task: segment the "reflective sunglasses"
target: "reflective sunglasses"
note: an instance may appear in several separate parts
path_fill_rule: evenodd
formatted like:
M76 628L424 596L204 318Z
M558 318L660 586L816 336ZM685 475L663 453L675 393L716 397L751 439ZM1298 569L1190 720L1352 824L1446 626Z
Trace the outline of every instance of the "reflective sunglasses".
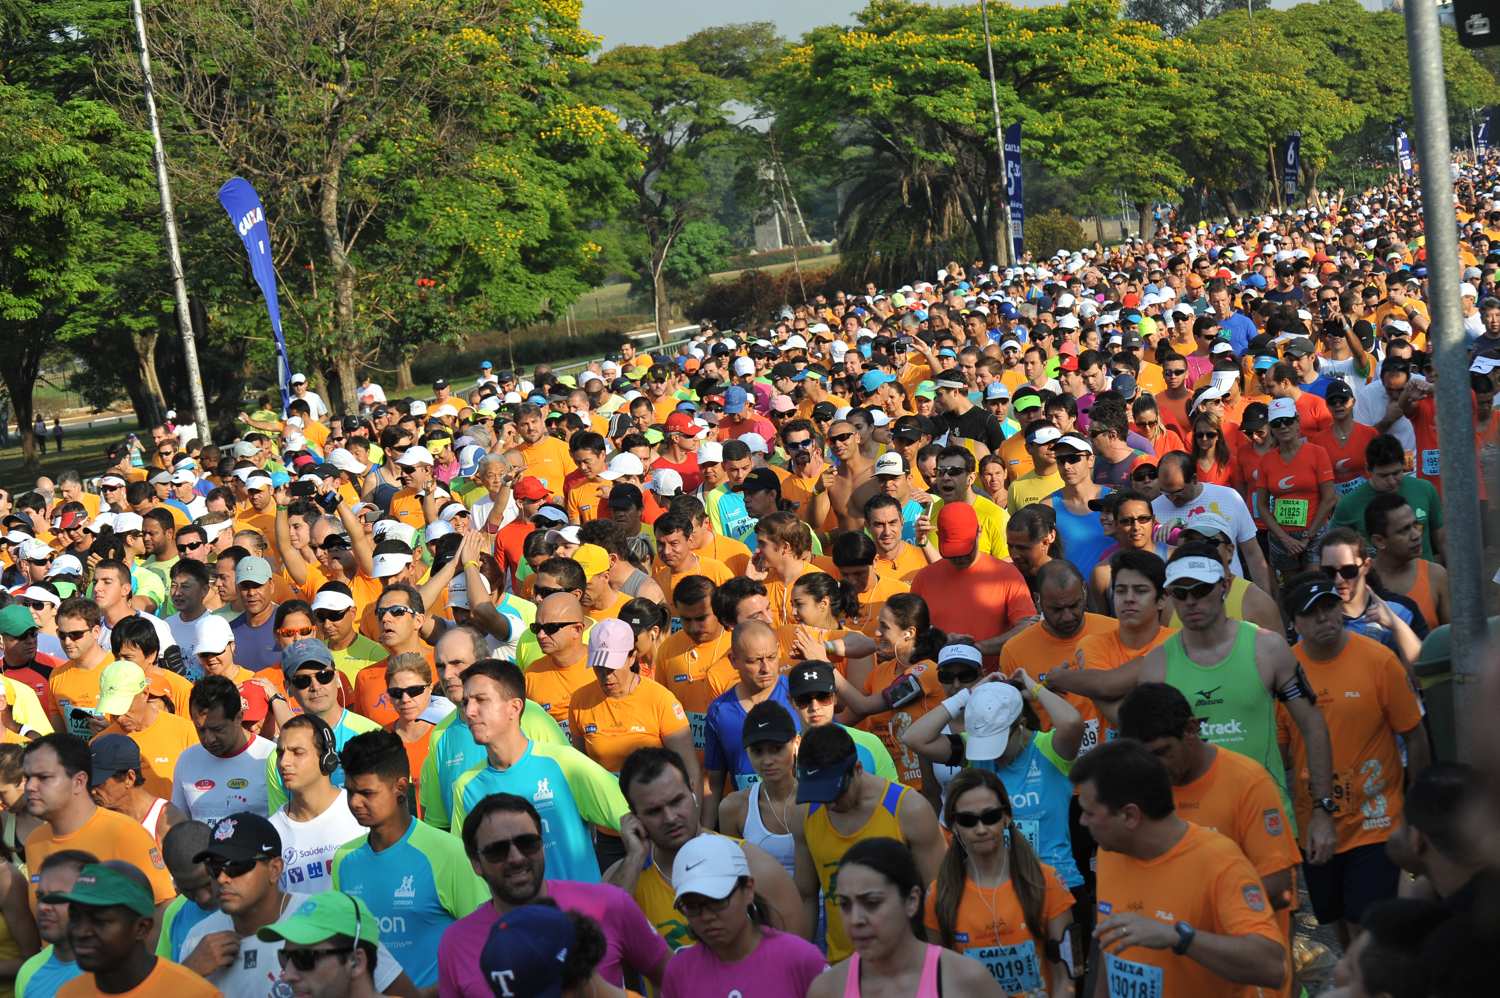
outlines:
M314 611L315 618L320 622L327 623L344 619L348 614L351 609L346 609L342 611L337 611L325 609L319 609Z
M1194 585L1173 587L1167 590L1170 597L1178 601L1198 600L1207 596L1217 583L1199 583Z
M525 858L535 857L542 849L544 843L540 834L526 833L507 839L501 839L479 845L477 851L487 863L501 863L508 859L513 847Z
M279 638L290 639L311 638L315 633L314 627L285 627L277 629L275 633Z
M993 807L977 813L971 812L955 812L953 819L955 824L967 828L972 828L982 823L987 826L997 825L1005 816L1005 809L1000 807Z
M384 617L389 616L402 617L408 615L416 615L417 612L412 607L402 604L396 604L377 608L375 612L377 617Z
M386 692L391 701L397 701L416 698L431 688L424 684L403 687L387 687Z
M311 687L315 680L318 685L325 686L330 684L334 681L336 674L336 669L329 668L320 670L299 672L289 679L290 684L296 689L305 690Z
M810 448L813 443L812 438L786 442L786 447L793 450L798 450Z
M533 634L551 636L555 635L563 629L581 624L583 621L563 621L546 623L534 622L529 626Z

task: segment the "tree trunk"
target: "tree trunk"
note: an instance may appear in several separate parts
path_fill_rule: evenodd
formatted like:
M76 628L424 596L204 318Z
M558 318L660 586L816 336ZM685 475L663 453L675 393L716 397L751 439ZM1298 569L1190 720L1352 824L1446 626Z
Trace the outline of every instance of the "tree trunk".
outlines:
M21 349L0 367L0 376L4 381L10 396L19 433L22 456L22 471L28 474L35 473L39 468L38 441L33 431L34 413L33 391L40 365L39 356L32 356L32 351Z
M333 337L344 412L351 415L356 412L358 403L353 351L356 337L353 318L354 306L355 270L347 254L347 247L339 227L339 200L342 162L335 153L330 153L321 182L319 210L319 218L325 245L335 277L335 329Z
M1150 211L1150 204L1141 202L1135 205L1136 212L1138 217L1138 231L1142 241L1149 241L1155 235L1155 226Z
M1096 214L1094 217L1097 241L1102 245L1106 242L1103 224L1103 220L1101 215Z
M336 360L336 368L338 376L343 411L347 414L358 413L358 381L354 357L348 352L340 352Z
M157 409L165 409L165 398L156 366L156 350L159 333L153 329L147 331L131 334L131 340L135 351L140 380L145 396L154 402Z
M396 391L403 392L414 387L411 366L411 358L404 353L398 356L396 364Z

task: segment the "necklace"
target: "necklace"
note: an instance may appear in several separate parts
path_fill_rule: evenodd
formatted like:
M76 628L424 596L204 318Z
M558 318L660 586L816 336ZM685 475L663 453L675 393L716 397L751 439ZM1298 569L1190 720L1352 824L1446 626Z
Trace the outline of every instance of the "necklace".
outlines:
M759 784L763 789L761 795L768 805L772 813L778 820L782 829L781 833L775 834L790 834L790 830L787 815L792 802L787 801L781 808L777 808L775 799L768 793L764 791L766 785L763 783Z
M978 865L973 862L972 857L965 857L971 869L971 878L976 889L976 893L990 916L990 924L993 935L993 944L999 944L1001 934L1001 921L998 915L998 908L995 896L1000 888L1008 881L1008 874L1005 880L993 887L985 887L979 881Z

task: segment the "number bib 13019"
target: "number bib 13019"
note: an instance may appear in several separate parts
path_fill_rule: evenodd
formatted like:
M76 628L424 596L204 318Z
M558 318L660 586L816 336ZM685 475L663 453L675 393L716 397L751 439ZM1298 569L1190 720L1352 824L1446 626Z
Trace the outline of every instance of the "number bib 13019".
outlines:
M998 945L966 950L965 955L978 959L985 966L1007 994L1030 994L1043 988L1040 965L1035 945L1031 940L1014 945Z
M1147 964L1123 959L1115 955L1105 954L1109 998L1163 998L1163 984L1164 974L1162 968Z

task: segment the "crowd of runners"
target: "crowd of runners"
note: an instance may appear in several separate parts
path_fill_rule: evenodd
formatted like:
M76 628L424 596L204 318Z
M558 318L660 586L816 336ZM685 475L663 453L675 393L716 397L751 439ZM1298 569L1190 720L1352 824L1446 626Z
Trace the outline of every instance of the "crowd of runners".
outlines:
M649 355L632 347L572 375L496 370L407 399L362 384L358 416L338 415L295 374L288 403L240 413L237 437L211 443L172 421L110 448L102 475L67 472L25 494L1 494L0 974L14 995L447 996L1106 996L1299 995L1298 912L1338 932L1337 995L1412 998L1484 994L1497 912L1473 770L1434 758L1414 663L1429 632L1450 617L1441 495L1445 467L1499 458L1500 169L1469 163L1456 174L1474 445L1442 454L1436 432L1428 278L1417 191L1403 181L1282 215L1189 225L1008 268L958 261L899 288L855 287Z

